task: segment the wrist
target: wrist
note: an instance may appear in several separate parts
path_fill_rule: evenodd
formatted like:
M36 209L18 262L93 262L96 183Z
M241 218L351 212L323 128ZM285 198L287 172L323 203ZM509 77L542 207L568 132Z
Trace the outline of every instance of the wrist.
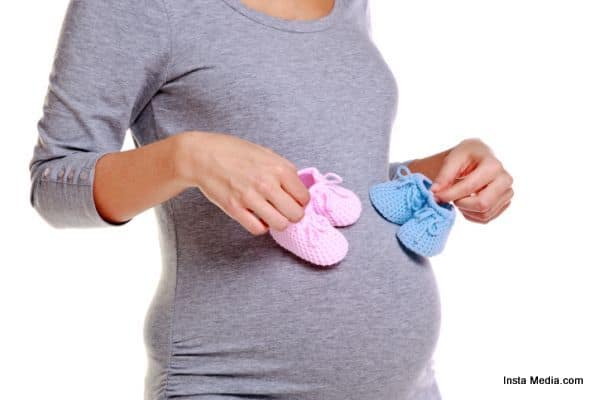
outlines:
M172 137L172 145L170 151L173 168L173 180L184 189L198 185L197 181L197 173L199 152L196 149L203 147L198 145L200 138L200 132L190 131L186 131L178 134Z

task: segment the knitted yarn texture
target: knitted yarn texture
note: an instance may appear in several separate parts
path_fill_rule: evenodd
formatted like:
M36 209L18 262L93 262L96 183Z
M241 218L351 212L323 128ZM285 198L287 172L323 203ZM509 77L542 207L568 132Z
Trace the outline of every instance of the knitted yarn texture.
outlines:
M343 234L336 228L351 225L359 219L362 209L360 200L354 192L339 185L343 179L337 174L330 172L323 175L314 167L310 167L298 171L298 175L310 192L310 201L306 207L304 216L299 222L289 224L285 230L281 231L270 228L269 233L280 246L299 257L313 264L321 266L330 266L338 263L346 256L349 246L348 242Z
M369 191L369 197L373 206L383 218L400 226L396 233L397 237L404 246L415 253L428 257L440 254L443 250L456 217L455 207L449 203L437 203L430 189L432 184L430 179L419 173L413 173L404 165L400 165L393 179L372 186Z

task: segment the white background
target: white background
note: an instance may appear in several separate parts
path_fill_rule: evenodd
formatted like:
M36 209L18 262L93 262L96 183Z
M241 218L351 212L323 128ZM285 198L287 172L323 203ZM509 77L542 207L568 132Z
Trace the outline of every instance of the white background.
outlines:
M478 225L459 219L444 253L433 260L443 303L442 327L434 364L444 399L600 399L599 261L598 144L600 129L600 9L597 1L568 0L440 1L371 1L373 37L397 78L401 98L393 134L391 160L401 160L433 154L467 137L477 136L488 142L515 178L515 200L504 216L487 225ZM1 180L2 244L0 276L2 399L60 398L65 399L141 399L146 362L141 326L161 270L154 212L146 212L121 229L56 230L46 225L29 205L29 163L56 43L67 0L4 2L0 6L1 71L3 92L0 100L3 146L0 169ZM503 375L577 377L585 378L582 386L503 386ZM128 136L125 149L134 146Z

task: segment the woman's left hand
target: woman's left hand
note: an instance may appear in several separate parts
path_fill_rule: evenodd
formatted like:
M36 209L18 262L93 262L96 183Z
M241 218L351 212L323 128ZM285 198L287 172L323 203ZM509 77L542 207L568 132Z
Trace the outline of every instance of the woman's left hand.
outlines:
M456 206L469 221L480 223L487 223L499 216L510 204L514 194L512 187L513 178L504 168L502 164L494 155L491 149L479 139L466 139L447 152L431 189L438 201L447 202L453 202Z

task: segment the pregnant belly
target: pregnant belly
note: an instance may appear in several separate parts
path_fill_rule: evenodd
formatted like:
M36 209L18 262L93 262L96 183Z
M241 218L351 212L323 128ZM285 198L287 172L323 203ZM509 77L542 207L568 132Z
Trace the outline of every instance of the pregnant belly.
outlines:
M205 251L202 259L182 255L178 272L171 364L173 375L169 379L171 395L190 396L212 393L246 396L280 396L287 399L351 399L355 398L402 399L412 388L431 357L438 337L440 312L436 282L429 262L402 249L394 235L396 226L384 220L367 207L358 223L342 230L350 242L350 250L343 262L332 268L314 267L277 247L268 236L255 238L240 234L235 251L212 256Z

